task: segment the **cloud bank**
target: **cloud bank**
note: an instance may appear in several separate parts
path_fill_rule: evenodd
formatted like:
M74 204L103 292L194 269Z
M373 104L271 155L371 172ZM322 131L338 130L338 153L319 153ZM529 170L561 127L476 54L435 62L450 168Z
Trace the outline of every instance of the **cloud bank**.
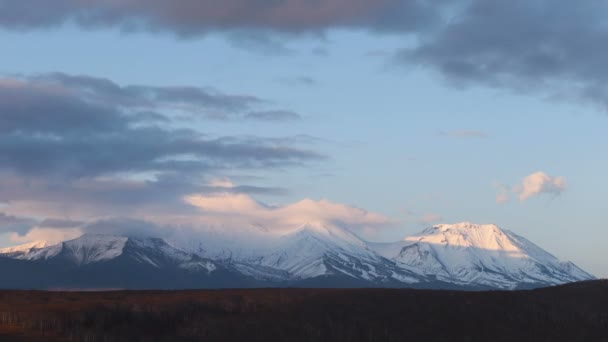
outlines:
M418 65L438 71L454 84L480 84L510 89L519 92L531 92L557 99L582 100L608 108L608 91L604 85L608 79L604 61L608 59L608 50L605 43L608 33L603 14L608 11L608 3L604 1L536 0L493 1L481 0L380 0L376 1L360 0L226 0L222 1L204 0L165 1L159 0L113 0L107 1L61 0L42 2L35 0L0 0L0 27L12 30L48 29L70 23L86 28L118 28L124 31L167 32L183 37L202 36L210 32L223 32L248 42L255 41L276 46L277 37L290 37L306 33L318 35L332 29L349 29L414 37L414 43L395 51L396 60L407 65Z
M349 29L414 37L413 43L403 47L395 54L396 60L409 66L418 65L435 70L456 85L479 84L504 88L519 92L530 92L555 99L581 100L608 108L608 91L605 86L608 76L604 63L608 58L608 49L605 44L608 28L605 24L604 13L608 12L608 3L604 1L536 0L491 1L485 0L281 0L191 0L173 1L151 0L112 0L106 1L60 0L42 2L35 0L0 0L0 27L12 30L46 29L70 23L86 28L118 28L124 31L167 32L183 37L202 36L210 32L222 32L246 42L256 41L274 46L278 37L293 37L304 33L321 34L332 29Z
M225 218L248 223L256 223L266 227L273 227L277 229L292 228L307 223L315 223L319 222L339 225L354 229L369 227L378 227L390 224L391 220L384 216L351 206L323 200L318 201L307 199L292 204L281 206L271 206L258 202L248 195L223 193L223 194L189 196L184 200L205 214L206 218L222 218L221 222L226 222Z
M604 43L608 33L603 14L608 10L608 3L604 1L533 0L496 1L475 0L471 1L458 1L461 5L439 29L424 37L418 45L402 50L399 57L402 62L417 64L434 69L456 84L480 84L511 89L520 92L533 92L556 99L583 100L606 107L608 103L608 91L605 86L608 74L602 63L608 58L608 49Z
M53 243L76 237L84 233L93 233L114 234L130 236L155 236L170 239L184 239L220 229L223 235L236 236L262 232L270 232L280 234L291 231L305 224L324 224L342 226L356 233L364 235L373 234L384 228L391 226L394 222L385 216L352 206L324 200L307 199L294 203L283 205L268 205L258 201L248 195L240 193L219 192L211 194L193 194L185 197L183 202L196 210L186 213L156 214L150 212L138 219L113 217L92 219L85 221L46 219L41 221L29 220L29 228L16 231L7 227L11 240L17 243L45 240Z
M70 22L87 28L98 27L118 27L124 30L165 31L172 32L181 36L193 36L219 30L258 29L294 32L316 31L334 27L374 27L378 29L391 30L397 29L404 30L413 29L430 21L433 12L427 1L413 0L287 0L283 1L265 0L188 0L174 1L152 0L119 0L97 1L75 0L57 0L51 3L28 0L15 1L9 0L1 0L0 5L0 25L10 29L23 30L57 26Z
M106 216L144 216L149 212L171 215L195 210L181 199L190 194L223 192L235 194L284 195L288 189L244 184L214 184L209 181L220 175L279 170L313 164L325 160L325 156L313 150L316 144L312 138L305 141L301 136L268 138L255 136L212 136L196 127L203 127L198 120L212 112L244 120L247 112L267 110L267 101L251 95L231 95L214 89L188 86L175 86L119 85L107 79L53 73L37 75L0 78L0 201L6 214L0 217L0 229L6 233L8 226L17 233L34 226L39 230L53 229L69 220L83 221ZM42 226L37 218L49 218ZM35 218L36 226L29 218ZM18 217L28 218L22 222Z

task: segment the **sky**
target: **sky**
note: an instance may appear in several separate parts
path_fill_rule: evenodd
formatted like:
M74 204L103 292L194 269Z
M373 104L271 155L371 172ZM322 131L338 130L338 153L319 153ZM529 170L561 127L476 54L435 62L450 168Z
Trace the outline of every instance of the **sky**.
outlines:
M608 277L606 221L608 117L607 27L601 15L608 10L606 1L527 0L501 1L473 0L264 0L104 1L60 0L51 2L0 0L0 247L42 239L57 241L87 232L105 232L204 225L219 225L227 229L243 220L260 220L270 225L295 224L308 219L342 223L369 241L395 241L433 224L461 222L492 223L525 236L562 259L571 261L599 276Z

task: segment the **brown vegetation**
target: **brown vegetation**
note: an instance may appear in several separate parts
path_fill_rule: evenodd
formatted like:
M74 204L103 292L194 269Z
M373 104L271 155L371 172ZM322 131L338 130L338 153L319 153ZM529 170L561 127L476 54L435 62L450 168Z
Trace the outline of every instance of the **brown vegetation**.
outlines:
M272 289L204 291L64 292L0 291L0 341L296 341L578 341L608 341L608 283L599 281L539 290L511 292L468 292L378 289Z

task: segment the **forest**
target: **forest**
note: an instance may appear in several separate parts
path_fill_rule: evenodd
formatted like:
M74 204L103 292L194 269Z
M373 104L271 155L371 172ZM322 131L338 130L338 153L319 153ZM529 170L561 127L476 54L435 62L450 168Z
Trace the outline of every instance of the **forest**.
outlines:
M608 341L608 281L592 281L536 290L474 292L399 289L268 289L153 291L110 291L88 292L58 291L0 291L0 341L76 341L99 342L130 341L407 341Z

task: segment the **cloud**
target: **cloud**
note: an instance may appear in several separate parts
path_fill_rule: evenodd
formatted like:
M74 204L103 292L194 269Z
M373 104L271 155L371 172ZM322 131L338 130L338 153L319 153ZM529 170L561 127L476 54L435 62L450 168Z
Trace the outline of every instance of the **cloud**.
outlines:
M306 223L319 223L333 224L349 228L356 232L371 228L378 229L389 225L393 222L385 216L367 211L363 209L343 204L331 202L327 200L315 200L307 199L291 204L279 206L271 206L257 201L248 195L240 194L221 193L212 195L194 195L186 197L185 201L202 212L204 219L219 222L225 225L232 223L236 227L244 225L257 224L269 229L291 229Z
M195 210L190 206L183 203L182 198L187 195L197 193L210 193L251 194L271 196L282 196L290 193L286 188L235 184L229 187L209 183L203 178L177 174L172 175L160 175L155 179L84 178L77 180L52 180L41 177L22 177L15 175L6 175L0 178L0 201L10 202L5 211L21 217L68 217L73 221L81 221L85 222L102 217L130 217L165 216L169 217L192 214ZM46 227L53 227L59 222L47 221Z
M62 73L48 73L26 77L0 80L0 85L5 91L21 88L27 88L31 91L38 91L40 96L48 95L49 92L57 96L62 94L77 96L87 103L100 106L106 104L130 110L135 117L145 122L163 122L170 121L171 117L157 111L171 112L198 117L217 119L227 119L243 117L248 111L256 110L269 102L252 95L243 95L225 94L213 88L208 88L188 86L157 86L131 85L121 86L108 79L98 78L82 75L70 75Z
M488 134L484 132L473 130L455 130L453 131L440 131L440 135L448 137L457 138L479 138L483 139L488 138Z
M522 183L512 187L498 182L495 185L499 191L496 198L496 203L501 204L507 203L510 199L512 193L519 197L520 202L524 202L533 197L544 195L560 196L567 188L567 180L563 177L554 177L549 175L544 172L539 171L525 177L522 181Z
M80 227L85 223L67 220L50 218L40 221L35 219L29 218L10 216L0 212L0 233L7 233L10 241L16 244L21 244L29 242L44 240L52 244L81 235Z
M158 237L163 238L171 236L171 228L162 226L149 222L141 220L126 218L110 218L108 219L102 219L83 226L80 229L82 233L95 234L106 234L126 236Z
M509 186L506 185L499 182L496 182L494 187L498 188L498 193L496 196L496 203L498 204L502 204L507 203L510 199L510 194L511 190Z
M566 179L563 177L552 177L543 172L536 172L524 178L522 185L513 190L519 194L519 198L521 202L528 200L529 198L545 194L551 194L549 195L559 196L567 187Z
M19 217L11 215L8 215L4 213L0 212L0 233L13 232L26 233L34 225L36 221L32 219L28 218Z
M190 87L170 87L166 88L139 86L120 87L110 81L88 77L51 74L33 78L0 80L0 170L7 170L25 174L40 174L70 177L87 177L122 172L186 172L228 167L249 168L294 164L321 158L319 154L285 145L278 146L272 141L254 137L228 137L210 138L199 132L188 128L166 128L180 124L159 126L150 120L150 114L142 115L141 110L163 111L155 116L170 118L175 109L190 111L193 107L232 110L247 108L260 101L254 97L221 95Z
M323 0L319 1L299 0L274 1L262 0L225 0L220 2L213 0L190 0L174 1L152 0L120 0L98 1L74 0L57 0L50 3L33 0L22 0L18 1L2 0L0 4L0 25L8 29L25 30L58 26L67 23L74 23L86 28L107 27L118 27L125 31L168 31L183 37L202 35L211 31L275 31L295 33L308 32L316 32L330 28L339 27L367 28L372 27L376 30L412 30L430 23L434 15L431 4L421 0Z
M75 228L67 229L45 228L34 227L25 234L11 233L9 237L10 241L16 244L23 244L36 241L46 241L50 244L55 244L64 241L76 238L82 235L82 230Z
M191 0L173 1L151 0L104 1L62 0L42 2L35 0L0 0L0 27L12 30L44 29L70 24L86 28L117 28L124 31L169 32L181 37L199 37L211 32L222 32L238 44L254 45L266 51L285 51L282 43L302 34L324 37L324 32L331 29L350 29L378 33L399 34L413 42L395 54L397 60L408 65L420 65L438 71L454 84L483 84L527 93L531 91L557 99L582 100L608 108L608 91L605 86L608 76L603 64L608 58L608 50L604 43L608 32L603 15L608 9L608 3L603 1L537 0L492 1L482 0L317 0L286 0L282 1L260 0Z
M496 203L501 204L507 203L510 199L510 197L508 191L501 191L496 197Z
M235 183L231 180L228 178L224 177L222 178L216 178L211 180L208 184L209 186L218 188L229 189L236 187Z
M48 217L46 222L35 221L39 230L60 228L71 229L80 223L111 216L144 217L148 214L177 215L194 211L192 207L183 203L182 198L188 194L221 192L272 195L285 195L289 191L281 187L234 184L228 187L209 184L209 180L227 174L242 175L263 171L283 170L287 168L314 164L327 158L311 149L317 144L313 138L300 136L266 138L255 136L212 136L199 130L191 118L201 111L237 112L240 117L253 110L262 110L267 101L249 95L230 95L211 89L185 86L159 87L136 85L122 86L105 79L54 73L30 76L0 78L0 190L0 202L5 203L6 217L0 217L6 227L9 217ZM16 229L17 221L10 224L11 229L20 233L31 228L31 221L26 221Z
M76 237L84 233L111 234L129 236L150 236L169 239L187 239L204 234L215 234L216 229L221 230L223 236L238 236L242 234L254 234L261 231L283 233L291 231L305 224L320 224L341 226L357 234L372 236L381 230L394 225L394 221L382 215L349 205L337 203L326 200L317 200L307 199L294 203L282 205L269 205L261 202L248 195L240 193L219 192L211 194L196 194L187 196L183 199L193 210L180 212L149 212L145 213L131 212L129 216L121 217L117 215L93 218L83 221L57 219L49 218L33 224L28 229L19 231L7 230L11 240L16 243L23 243L40 240L45 240L53 243Z
M83 226L86 222L63 219L51 218L47 218L37 224L38 227L53 228L75 228Z
M425 214L419 221L420 224L429 224L436 223L444 220L442 216L437 214L429 213L430 214Z
M289 111L277 110L279 111L261 111L251 112L246 115L246 118L251 119L263 121L292 121L301 119L301 116L295 112Z
M288 85L297 86L303 86L310 87L320 84L316 80L310 77L306 76L300 76L296 77L284 78L277 80L280 82Z
M605 43L608 31L603 14L608 10L608 3L603 1L529 0L499 1L473 0L469 1L451 1L459 6L452 9L453 13L432 32L421 37L418 44L402 50L397 58L408 65L414 63L437 70L449 80L459 85L468 84L479 84L505 88L527 93L531 91L554 98L590 101L608 107L608 91L604 85L608 79L604 63L608 58L608 50Z
M221 193L244 194L255 194L278 195L285 195L288 193L287 189L282 188L278 187L264 187L248 185L239 185L235 184L232 180L226 177L221 178L215 178L210 181L206 186L200 188L206 193Z

